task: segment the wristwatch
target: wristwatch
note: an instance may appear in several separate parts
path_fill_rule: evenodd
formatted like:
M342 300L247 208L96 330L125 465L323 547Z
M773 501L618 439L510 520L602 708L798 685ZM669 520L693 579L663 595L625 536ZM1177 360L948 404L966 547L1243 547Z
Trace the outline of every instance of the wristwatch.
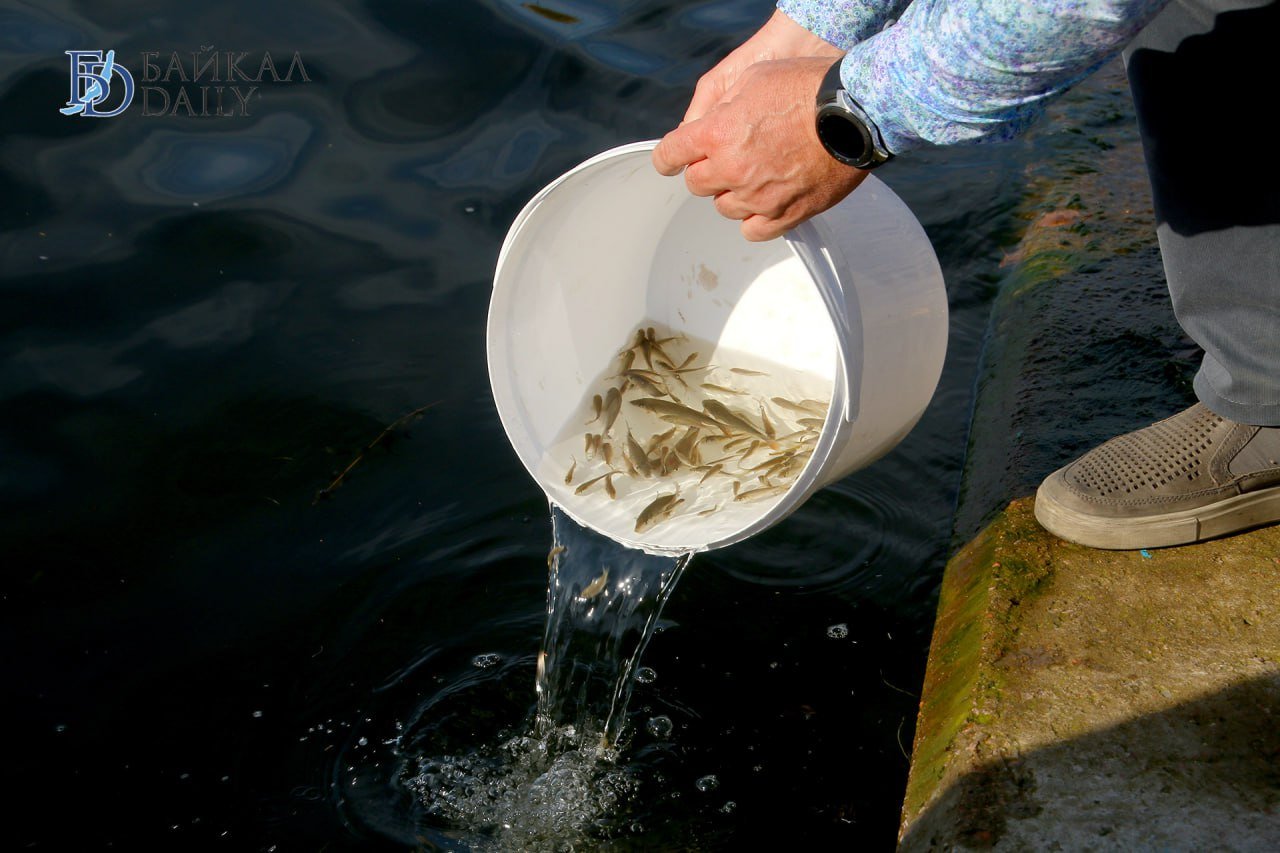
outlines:
M880 132L874 122L844 88L840 75L841 61L837 60L824 77L817 96L816 123L817 135L825 148L837 161L865 170L871 170L889 161L894 156L886 147Z

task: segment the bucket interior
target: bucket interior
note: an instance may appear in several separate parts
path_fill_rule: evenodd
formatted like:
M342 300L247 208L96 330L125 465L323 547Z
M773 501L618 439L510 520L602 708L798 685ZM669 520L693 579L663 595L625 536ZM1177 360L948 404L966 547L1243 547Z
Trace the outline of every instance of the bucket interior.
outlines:
M642 438L665 425L647 411L625 401L606 440L613 443L614 459L586 458L585 435L602 429L602 419L592 420L591 396L620 381L620 352L634 342L637 329L652 327L673 358L712 367L671 381L672 396L697 408L703 382L747 392L726 400L755 414L755 400L778 396L829 401L838 390L836 329L810 275L784 240L750 244L739 235L738 224L720 217L710 200L691 197L679 178L663 178L652 171L647 150L586 164L547 189L516 221L499 262L489 328L490 369L497 405L516 452L550 497L574 518L624 543L650 550L689 550L729 543L785 514L803 490L803 472L789 492L777 486L748 500L738 500L722 476L712 476L705 485L682 484L675 509L639 534L636 519L657 498L675 491L669 478L631 476L620 459L629 428ZM579 495L575 491L589 479L614 468L620 472L609 481L617 496L610 500L600 483ZM638 351L636 368L646 369L644 354ZM564 483L570 466L576 466L570 483Z

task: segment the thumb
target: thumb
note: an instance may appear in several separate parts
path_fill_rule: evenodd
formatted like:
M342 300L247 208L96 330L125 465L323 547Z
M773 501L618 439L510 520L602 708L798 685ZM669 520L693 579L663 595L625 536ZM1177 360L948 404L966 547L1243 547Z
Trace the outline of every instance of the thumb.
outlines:
M699 119L704 115L721 100L725 92L722 77L710 78L705 76L695 89L689 105L684 116L682 123L687 123Z
M683 124L663 137L653 151L652 160L654 167L661 175L672 176L678 174L685 166L705 158L705 150L701 137L704 124L702 120L695 120Z

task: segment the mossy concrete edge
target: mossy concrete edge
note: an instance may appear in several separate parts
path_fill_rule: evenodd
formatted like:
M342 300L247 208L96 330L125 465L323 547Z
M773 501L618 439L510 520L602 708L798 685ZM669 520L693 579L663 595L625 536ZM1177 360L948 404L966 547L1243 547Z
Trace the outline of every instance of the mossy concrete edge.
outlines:
M969 769L965 762L956 760L956 754L965 752L997 713L1002 681L992 665L1004 656L1018 629L1013 608L1046 590L1052 574L1048 558L1032 544L1041 532L1031 513L1030 499L1014 502L948 562L940 597L937 621L928 661L903 812L903 831L932 803L955 786L957 778ZM1011 541L1020 547L1007 547Z
M1227 540L1141 553L1093 551L1055 539L1036 524L1030 494L1045 474L1106 439L1157 420L1188 404L1198 355L1172 319L1157 248L1140 147L1131 123L1120 67L1115 63L1058 116L1075 126L1055 142L1062 159L1029 176L1022 214L1029 225L1019 245L1007 256L980 369L955 529L957 547L945 569L916 730L899 837L900 849L1280 849L1280 527L1254 531Z

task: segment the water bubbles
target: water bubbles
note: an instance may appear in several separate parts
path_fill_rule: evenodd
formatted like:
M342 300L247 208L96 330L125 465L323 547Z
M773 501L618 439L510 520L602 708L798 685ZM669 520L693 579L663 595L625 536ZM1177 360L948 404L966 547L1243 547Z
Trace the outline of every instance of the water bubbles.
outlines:
M263 711L259 710L252 711L252 717L256 719L263 717Z
M640 667L636 672L635 677L636 681L643 684L651 684L657 677L656 671L649 667Z
M630 770L618 766L612 751L599 748L599 730L573 732L562 726L544 737L519 735L504 742L482 747L470 753L421 760L419 775L410 783L431 817L490 833L494 827L501 827L492 850L573 850L593 835L609 832L612 819L625 812L639 785Z
M367 737L362 737L358 738L357 744L359 747L363 747L367 746L369 742Z
M849 629L847 623L840 623L829 626L826 630L826 634L829 638L836 639L843 639L847 637L849 633Z
M502 659L500 655L496 653L482 653L474 657L471 662L473 666L483 669L491 668L499 664Z
M718 777L713 774L708 774L698 778L695 782L695 786L697 790L704 793L712 791L718 788L720 784Z
M646 730L655 737L664 738L668 737L672 734L674 727L672 720L668 716L660 715L649 719L646 724Z
M737 806L736 801L726 801L719 810L721 814L731 814L736 810Z
M59 724L55 726L55 733L63 733L67 731L68 727L66 724Z

